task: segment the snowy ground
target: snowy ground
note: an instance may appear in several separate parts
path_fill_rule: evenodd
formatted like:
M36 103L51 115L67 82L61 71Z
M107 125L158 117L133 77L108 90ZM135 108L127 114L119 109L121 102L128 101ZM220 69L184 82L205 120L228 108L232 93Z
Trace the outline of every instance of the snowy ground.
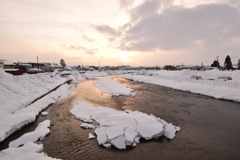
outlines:
M72 114L76 116L76 118L84 122L81 126L83 128L95 128L92 124L85 124L95 121L99 124L96 128L94 132L97 138L98 144L104 146L108 148L112 145L119 149L126 149L127 146L135 147L139 142L140 138L147 140L153 139L154 138L158 138L164 135L164 136L172 140L175 136L175 133L181 129L175 126L170 123L168 123L162 119L158 118L153 115L148 115L139 111L132 111L130 110L120 111L107 107L96 107L81 101L78 101L71 111ZM94 138L94 135L91 133L88 134L90 139Z
M122 76L125 78L140 82L160 85L176 89L190 92L197 93L213 97L219 99L234 100L232 101L240 102L240 71L221 71L217 70L203 71L194 71L190 70L174 71L169 71L162 70L158 71L141 71L129 74L123 74ZM226 77L231 77L233 80L227 80ZM198 77L198 79L195 78Z

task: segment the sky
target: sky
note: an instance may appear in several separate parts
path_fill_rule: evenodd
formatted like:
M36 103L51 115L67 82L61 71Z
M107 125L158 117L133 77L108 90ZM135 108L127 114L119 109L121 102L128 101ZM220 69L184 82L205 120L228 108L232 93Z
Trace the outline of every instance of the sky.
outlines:
M37 62L37 56L40 62L50 62L59 63L60 59L64 59L67 65L88 65L103 66L110 65L153 66L176 65L210 65L219 56L220 65L223 65L226 56L229 55L235 65L240 57L240 0L139 0L0 0L0 59L16 62Z

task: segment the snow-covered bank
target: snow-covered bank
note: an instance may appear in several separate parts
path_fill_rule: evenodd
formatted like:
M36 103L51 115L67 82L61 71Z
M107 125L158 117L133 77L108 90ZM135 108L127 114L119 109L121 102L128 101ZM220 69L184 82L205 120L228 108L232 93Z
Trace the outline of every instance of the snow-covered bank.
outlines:
M26 107L18 110L11 114L8 114L4 116L4 118L1 117L0 122L0 142L2 141L11 134L18 130L22 127L34 121L35 121L36 117L40 112L46 108L51 104L55 103L58 99L65 97L70 93L74 86L66 84L60 87L56 90L45 96L37 101Z
M31 75L27 74L19 76L14 76L10 74L6 73L1 69L0 70L0 102L1 100L0 107L0 121L5 116L9 114L11 114L22 108L26 107L28 105L34 100L40 97L48 92L53 89L67 81L68 80L57 75L53 75L37 74Z
M145 71L139 72L132 74L127 74L121 75L125 78L140 82L160 85L176 89L205 95L220 99L232 100L240 103L240 71L221 71L217 70L205 71L194 71L190 70L174 71L168 71L162 70L160 71ZM233 80L226 80L221 78L224 77L231 77ZM196 76L201 78L196 79Z
M111 76L107 76L105 77L104 77L99 80L95 83L95 86L101 90L102 92L107 93L118 96L119 95L129 96L130 95L135 95L134 91L132 89L125 87L127 86L122 85L117 82L113 80Z
M0 71L0 108L0 142L13 133L29 123L35 121L36 116L49 105L56 102L60 98L67 96L73 88L73 85L68 85L66 84L60 87L56 90L45 96L33 103L33 101L51 91L60 85L61 85L70 79L75 83L83 81L87 79L102 75L106 75L109 73L96 71L90 72L86 72L85 74L81 74L77 71L68 71L67 75L63 77L56 71L52 73L44 74L35 74L31 75L27 74L19 76L14 76L5 72L1 68Z
M42 122L41 122L35 130L36 131L30 132L25 134L19 138L11 142L10 141L9 148L8 148L4 150L0 151L0 159L3 160L17 160L21 159L28 160L26 159L33 160L31 159L38 160L57 160L54 158L49 157L44 153L38 153L41 152L43 149L43 145L41 144L37 144L33 143L44 138L50 131L49 126L50 128L50 120L46 120Z
M140 138L145 138L143 139L149 140L154 138L158 138L164 135L164 136L172 140L175 136L175 133L181 129L175 126L170 123L168 123L162 119L158 118L153 115L148 115L139 111L133 111L129 110L121 111L106 107L95 107L79 100L70 112L76 116L76 118L88 123L95 121L100 125L96 127L94 132L97 137L98 144L106 147L110 147L112 145L119 149L126 149L127 146L135 147L139 142ZM89 138L93 138L91 133Z

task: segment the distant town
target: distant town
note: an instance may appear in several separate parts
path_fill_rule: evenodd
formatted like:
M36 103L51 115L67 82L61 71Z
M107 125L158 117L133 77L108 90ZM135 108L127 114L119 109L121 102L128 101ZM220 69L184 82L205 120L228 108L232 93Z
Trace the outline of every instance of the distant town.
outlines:
M225 70L240 70L240 59L239 59L237 64L232 64L232 62L230 56L227 56L225 60L223 67L219 64L218 59L214 60L212 64L210 65L183 65L185 64L177 65L166 65L162 67L156 66L145 66L133 67L128 65L114 66L93 66L95 65L89 66L80 65L76 66L69 66L65 63L64 59L61 59L59 65L58 63L40 62L42 63L34 62L13 62L6 60L0 59L0 68L1 68L6 72L10 73L14 75L21 75L25 73L32 74L47 72L52 72L56 69L61 71L66 70L92 71L97 70L101 71L112 70L165 70L181 70L185 69L196 70L210 70L214 69Z

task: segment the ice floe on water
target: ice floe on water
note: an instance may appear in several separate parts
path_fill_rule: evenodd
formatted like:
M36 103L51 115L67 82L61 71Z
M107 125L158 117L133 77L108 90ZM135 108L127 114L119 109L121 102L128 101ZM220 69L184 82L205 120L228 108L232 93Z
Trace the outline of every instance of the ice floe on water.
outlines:
M3 160L56 160L58 159L49 157L44 153L40 153L43 149L43 145L41 144L36 144L32 142L29 142L27 143L21 147L17 148L11 147L7 149L0 151L0 159Z
M22 136L19 138L15 140L10 142L9 145L9 147L18 147L27 143L28 142L35 142L39 140L39 139L42 140L46 135L50 133L50 128L49 130L50 124L50 120L46 120L38 124L37 128L32 132L27 133Z
M82 128L87 129L93 129L96 128L92 125L87 123L83 123L79 126Z
M0 159L3 160L57 160L54 158L48 157L45 153L41 153L41 152L43 149L43 145L41 144L35 144L34 142L39 141L37 140L42 140L46 135L50 133L50 128L49 130L50 124L50 120L46 120L38 124L37 128L33 131L25 134L23 135L19 138L13 141L11 141L8 148L4 150L0 151Z
M48 112L41 112L41 115L45 116L48 115Z
M79 100L70 112L78 119L83 121L84 126L88 123L95 121L100 125L96 127L94 132L97 138L98 144L103 146L107 148L112 145L119 149L126 149L127 146L131 146L134 147L138 144L140 139L142 138L146 140L149 140L161 137L163 135L169 139L174 139L176 132L180 130L180 127L172 125L171 123L168 123L164 120L153 115L149 115L145 113L138 111L133 111L129 110L121 111L106 107L96 107L87 103L80 101Z
M128 88L125 86L113 80L111 76L106 76L102 78L95 83L95 86L101 90L102 92L111 94L115 96L123 95L124 96L130 96L130 95L134 96L135 94L135 93L132 89Z

